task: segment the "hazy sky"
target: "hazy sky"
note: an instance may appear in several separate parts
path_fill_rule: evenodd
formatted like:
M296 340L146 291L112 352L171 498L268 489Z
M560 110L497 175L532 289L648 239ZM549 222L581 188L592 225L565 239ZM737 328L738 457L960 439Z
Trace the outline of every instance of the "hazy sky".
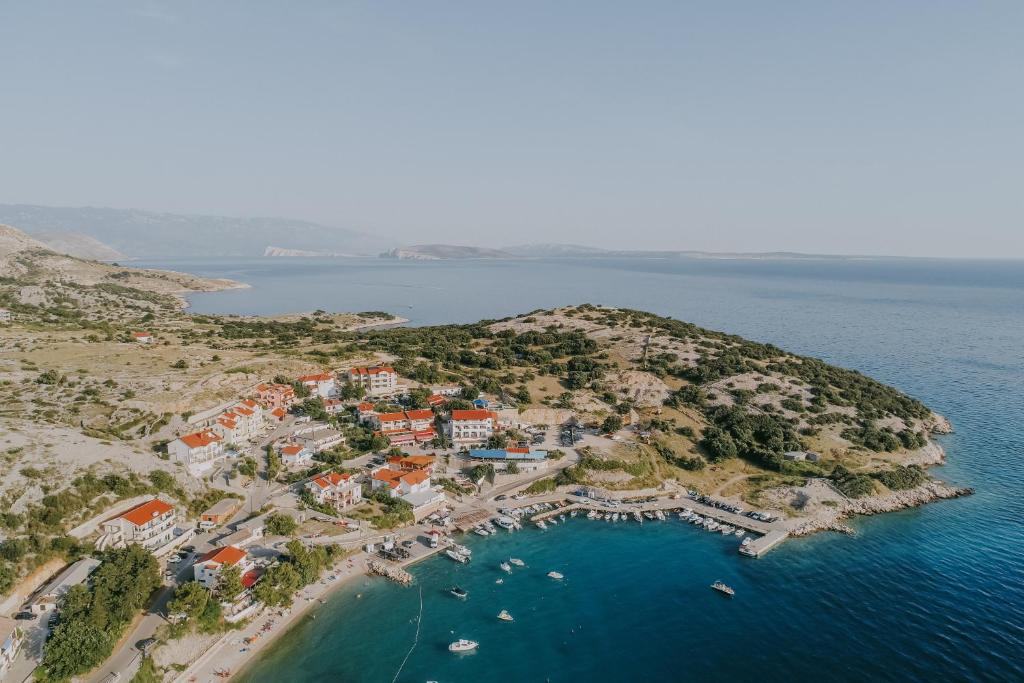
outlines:
M390 235L404 241L499 245L538 241L566 241L613 247L1024 257L1024 2L905 1L669 2L479 2L16 2L0 7L0 202L126 207L179 212L298 217Z

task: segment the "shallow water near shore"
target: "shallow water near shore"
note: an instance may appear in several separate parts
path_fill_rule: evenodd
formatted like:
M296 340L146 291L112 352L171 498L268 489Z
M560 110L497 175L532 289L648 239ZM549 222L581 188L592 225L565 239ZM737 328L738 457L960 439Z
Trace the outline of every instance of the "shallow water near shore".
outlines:
M421 324L471 321L584 301L653 311L852 367L914 395L951 420L957 432L941 439L950 463L931 472L953 484L976 487L976 495L903 512L854 520L856 538L827 534L788 542L759 561L736 555L737 542L678 522L606 524L578 518L543 532L532 530L486 538L470 536L475 562L464 568L441 556L411 568L417 583L411 589L368 578L344 589L278 642L241 679L248 681L391 681L413 641L422 586L424 609L421 638L398 680L407 681L729 680L788 681L816 678L844 681L1024 680L1024 294L1024 262L892 260L830 262L602 259L592 261L480 262L306 261L168 262L155 265L250 282L252 289L191 296L196 312L276 313L316 309L386 310ZM518 556L531 564L494 585L500 560ZM480 641L477 654L454 656L444 648L459 636ZM707 588L717 578L737 588L732 601ZM463 604L442 591L455 582L471 592ZM567 575L560 585L543 576L553 568ZM511 625L495 619L502 608L516 617Z

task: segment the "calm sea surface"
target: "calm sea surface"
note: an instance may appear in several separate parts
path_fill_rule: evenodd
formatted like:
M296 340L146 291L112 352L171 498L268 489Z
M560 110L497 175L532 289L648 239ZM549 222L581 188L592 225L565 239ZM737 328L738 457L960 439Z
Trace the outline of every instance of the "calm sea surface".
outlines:
M267 314L314 310L385 310L423 324L495 318L557 305L587 302L644 309L766 342L862 371L916 396L952 420L957 432L941 440L950 462L932 472L953 483L978 488L972 497L855 521L857 537L824 534L784 545L761 560L744 560L735 553L736 542L677 522L615 525L578 519L549 529L471 539L475 562L463 568L442 557L415 566L416 586L404 589L382 581L362 580L339 594L281 641L250 671L245 681L392 681L413 641L422 588L423 614L419 641L399 681L877 681L1024 680L1024 262L903 260L740 261L619 259L504 262L402 262L379 260L253 260L240 261L172 261L145 264L246 281L253 289L193 296L195 312ZM476 654L453 656L444 648L458 636L481 642ZM511 555L528 562L497 586L498 563ZM717 578L737 588L737 597L728 601L706 587ZM443 588L456 582L471 592L464 604L448 596ZM553 568L567 575L562 584L543 576ZM514 614L514 624L494 618L502 608Z

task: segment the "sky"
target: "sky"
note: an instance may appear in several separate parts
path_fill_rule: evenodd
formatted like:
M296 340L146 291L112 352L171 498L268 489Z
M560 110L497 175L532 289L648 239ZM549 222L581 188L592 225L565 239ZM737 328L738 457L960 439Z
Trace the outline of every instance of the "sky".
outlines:
M1024 3L929 0L742 2L467 1L395 2L63 2L6 0L0 10L0 202L146 209L169 212L302 218L391 237L405 243L439 242L489 246L566 241L615 248L945 256L1024 257Z

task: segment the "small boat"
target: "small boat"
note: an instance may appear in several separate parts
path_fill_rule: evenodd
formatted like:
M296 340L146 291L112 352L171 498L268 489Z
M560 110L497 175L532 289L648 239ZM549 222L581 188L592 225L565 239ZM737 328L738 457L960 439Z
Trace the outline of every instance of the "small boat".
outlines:
M503 584L503 580L502 578L498 578L495 582L495 584L499 584L497 585Z
M461 599L466 599L468 596L468 592L458 586L453 586L449 589L449 593L455 597Z
M640 522L642 523L643 519L641 515L638 511L634 511L633 510L632 515L635 521Z
M547 528L547 524L543 521L545 520L541 520L537 521L536 526L542 530L546 530Z
M750 544L752 540L750 537L744 537L741 543L741 546L746 546Z
M478 648L479 644L475 641L464 639L459 639L459 640L451 643L448 648L450 652L467 652L472 651Z
M525 566L525 562L518 558L510 558L508 562L512 565L516 566L521 567Z
M596 511L591 510L586 515L587 519L593 520L597 515Z
M564 575L559 572L555 571L550 571L547 575L548 577L556 580L560 580L564 578Z
M740 537L744 536L745 532L745 530L741 528L737 528L734 533L735 536Z
M711 588L724 594L731 597L735 595L735 590L720 581L715 581L711 586Z
M481 527L477 527L473 529L475 534L479 535L484 536L490 536L489 532L485 529Z
M468 562L470 558L467 556L457 552L451 549L446 550L446 555L453 560L464 564Z
M452 544L451 549L458 553L467 557L467 558L471 557L472 553L470 549L465 546L457 544Z
M511 566L508 562L503 562L499 565L501 569L507 573L511 573Z
M663 512L660 510L658 510L654 512L656 517L659 521L663 521L665 520L665 516Z
M553 517L552 517L547 520L550 524L555 525L557 525L558 524L558 520Z
M644 517L649 520L654 520L655 518L654 514L652 512L648 511L644 511L643 514Z
M513 617L509 613L507 610L503 610L496 616L500 620L510 622L514 621Z
M564 522L567 519L565 514L564 513L559 515L559 519Z
M577 516L578 512L579 511L575 509L571 511L570 516L575 518Z
M501 516L496 519L497 525L508 530L512 530L516 525L514 518L507 516Z
M719 530L722 535L727 535L732 533L736 529L730 525L726 524L721 526Z

